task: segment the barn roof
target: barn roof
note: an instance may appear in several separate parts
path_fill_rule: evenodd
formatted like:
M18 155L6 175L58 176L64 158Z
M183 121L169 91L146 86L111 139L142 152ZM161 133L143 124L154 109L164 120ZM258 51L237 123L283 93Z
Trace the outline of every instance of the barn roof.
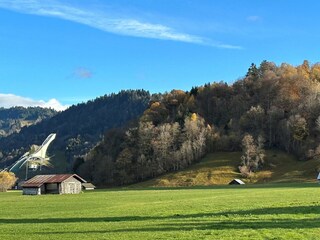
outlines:
M22 184L22 187L39 187L44 184L47 183L60 183L70 178L71 177L73 177L79 180L80 182L85 183L86 181L76 174L55 174L53 175L37 175L27 181Z

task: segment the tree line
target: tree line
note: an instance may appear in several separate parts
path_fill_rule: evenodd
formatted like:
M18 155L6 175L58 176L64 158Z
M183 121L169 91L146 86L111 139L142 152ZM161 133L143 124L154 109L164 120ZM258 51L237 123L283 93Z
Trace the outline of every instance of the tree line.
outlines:
M198 161L208 152L223 151L244 151L243 158L239 160L239 169L245 173L263 168L264 160L264 149L273 148L281 149L294 154L301 160L308 160L320 157L320 64L310 64L307 60L297 67L284 63L278 66L271 62L264 61L258 66L252 63L245 76L232 84L222 82L205 84L204 86L194 87L188 92L177 90L154 96L139 120L135 125L124 128L113 129L105 133L104 140L88 153L85 157L76 159L74 170L101 185L118 185L136 182L157 176L164 173L182 169Z

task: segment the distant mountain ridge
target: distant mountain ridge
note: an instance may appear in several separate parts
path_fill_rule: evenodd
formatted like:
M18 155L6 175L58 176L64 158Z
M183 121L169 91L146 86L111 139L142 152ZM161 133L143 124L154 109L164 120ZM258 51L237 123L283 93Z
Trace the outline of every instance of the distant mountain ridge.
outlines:
M58 113L55 110L47 108L35 107L30 107L26 108L22 107L14 107L10 108L0 108L0 138L6 137L12 134L17 133L24 127L33 125L38 123L44 120L52 117Z
M0 139L1 152L0 157L0 168L11 163L29 149L32 144L40 145L45 138L51 133L56 133L57 137L50 147L50 151L55 153L59 151L59 157L72 164L74 155L78 155L86 153L91 148L103 137L105 131L111 128L115 128L122 127L131 121L137 119L144 111L148 106L150 99L150 93L143 90L127 90L114 94L106 95L87 102L72 106L65 111L57 113L52 117L42 121L35 125L22 128L20 132L12 134L4 138Z

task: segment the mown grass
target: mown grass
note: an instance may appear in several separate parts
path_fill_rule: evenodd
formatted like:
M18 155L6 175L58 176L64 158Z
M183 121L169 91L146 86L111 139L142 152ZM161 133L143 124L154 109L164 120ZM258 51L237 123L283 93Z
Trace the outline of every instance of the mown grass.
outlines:
M266 160L263 169L253 174L248 178L241 176L238 167L241 161L241 152L224 152L209 154L200 162L191 166L184 170L167 174L147 181L132 185L134 187L167 187L190 186L198 186L223 185L228 184L232 179L237 178L241 179L247 183L261 183L312 182L316 182L316 178L320 169L320 163L318 160L300 161L292 155L286 153L278 150L270 150L266 152Z
M320 186L316 184L286 184L233 186L205 187L182 189L154 189L128 190L124 189L108 190L102 190L75 195L58 195L24 196L19 192L0 193L0 239L128 239L275 239L319 239L320 233Z

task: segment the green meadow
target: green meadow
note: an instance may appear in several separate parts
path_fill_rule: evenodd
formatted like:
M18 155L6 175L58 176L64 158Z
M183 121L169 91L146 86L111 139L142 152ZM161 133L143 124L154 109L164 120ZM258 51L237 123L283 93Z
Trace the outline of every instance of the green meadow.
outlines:
M98 239L245 239L320 239L320 186L315 183L287 184L276 184L233 186L226 186L190 188L160 188L99 190L75 195L58 195L24 196L18 191L0 193L0 239Z

